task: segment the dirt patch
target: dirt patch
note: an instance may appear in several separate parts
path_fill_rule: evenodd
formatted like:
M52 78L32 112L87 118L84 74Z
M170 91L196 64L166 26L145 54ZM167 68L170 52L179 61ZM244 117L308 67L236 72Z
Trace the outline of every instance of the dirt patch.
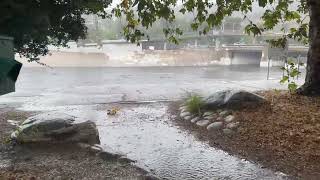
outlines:
M200 128L191 123L185 121L177 120L176 124L185 129L193 133L201 140L209 141L210 145L220 148L232 154L237 155L252 161L257 162L265 166L274 170L283 172L289 175L303 179L320 179L320 98L313 98L294 95L291 95L284 91L266 91L268 92L258 92L270 102L255 108L246 108L240 111L233 111L233 114L240 123L237 133L232 136L224 136L220 133L210 133L204 128ZM176 114L178 110L178 103L171 105L172 112Z
M8 108L6 109L0 109L0 135L1 139L0 152L0 180L15 179L155 179L155 178L147 175L147 172L131 164L130 160L114 155L108 153L95 151L84 148L74 144L65 144L61 145L55 144L51 145L45 144L13 145L7 143L6 140L12 130L16 127L11 125L7 121L8 119L12 120L23 121L23 120L35 113L17 111Z

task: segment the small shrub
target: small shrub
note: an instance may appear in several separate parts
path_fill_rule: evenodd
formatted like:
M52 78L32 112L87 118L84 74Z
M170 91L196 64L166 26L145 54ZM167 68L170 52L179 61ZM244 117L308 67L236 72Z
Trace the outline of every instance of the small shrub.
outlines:
M289 92L291 93L295 92L298 86L295 79L302 73L299 71L298 64L293 61L294 60L290 58L285 65L286 66L281 67L281 71L282 69L285 73L285 74L281 80L280 83L283 84L287 84ZM301 63L300 62L299 66L303 66L305 64Z
M193 114L201 115L202 112L201 111L204 105L204 101L203 101L202 97L201 97L198 95L189 95L191 96L187 98L186 103L187 111L188 111Z

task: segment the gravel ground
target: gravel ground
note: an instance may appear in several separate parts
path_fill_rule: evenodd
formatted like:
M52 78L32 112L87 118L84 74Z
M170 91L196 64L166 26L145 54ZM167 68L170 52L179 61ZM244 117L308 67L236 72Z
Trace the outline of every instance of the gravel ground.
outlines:
M240 111L233 111L233 114L240 123L237 133L230 137L226 136L219 132L215 133L209 133L206 129L195 126L190 122L182 121L178 118L175 122L181 128L190 132L203 141L208 142L212 146L225 150L227 152L261 164L266 167L274 170L283 172L291 176L300 179L316 180L320 179L320 115L319 111L320 105L320 98L314 97L313 98L294 95L291 95L285 91L268 91L259 93L270 102L259 107L253 108L247 108ZM174 103L170 108L171 113L177 114L178 108L178 103Z
M0 135L1 139L0 148L0 180L15 179L78 179L139 179L155 179L147 174L145 171L131 164L129 160L125 159L122 159L107 153L98 153L76 145L70 144L58 145L60 144L50 145L39 144L19 145L14 146L8 143L7 142L7 138L15 127L11 125L7 122L8 119L20 121L24 120L29 116L36 113L30 112L24 112L16 111L10 108L0 108Z

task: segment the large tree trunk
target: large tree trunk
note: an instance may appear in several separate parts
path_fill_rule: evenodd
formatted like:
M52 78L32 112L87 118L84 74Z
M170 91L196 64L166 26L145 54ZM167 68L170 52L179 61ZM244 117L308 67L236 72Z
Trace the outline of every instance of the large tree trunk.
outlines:
M309 31L309 40L310 38L309 45L309 49L307 62L306 75L305 82L303 86L298 89L298 93L302 94L303 95L315 96L320 95L320 0L308 0L309 12L310 16Z

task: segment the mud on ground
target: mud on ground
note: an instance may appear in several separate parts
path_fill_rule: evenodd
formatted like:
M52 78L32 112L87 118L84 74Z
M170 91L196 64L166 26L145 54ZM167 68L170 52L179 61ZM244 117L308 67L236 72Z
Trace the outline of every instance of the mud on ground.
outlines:
M210 145L216 147L220 148L230 153L261 164L276 171L280 171L292 176L301 179L316 180L320 179L320 98L314 98L292 95L285 91L267 91L258 93L264 97L270 102L256 108L247 108L241 111L232 111L240 125L238 132L234 135L230 137L224 136L220 133L208 133L206 129L197 127L190 122L181 121L177 119L176 124L182 128L192 133L201 140L209 141ZM171 113L177 114L178 108L178 102L171 106Z

